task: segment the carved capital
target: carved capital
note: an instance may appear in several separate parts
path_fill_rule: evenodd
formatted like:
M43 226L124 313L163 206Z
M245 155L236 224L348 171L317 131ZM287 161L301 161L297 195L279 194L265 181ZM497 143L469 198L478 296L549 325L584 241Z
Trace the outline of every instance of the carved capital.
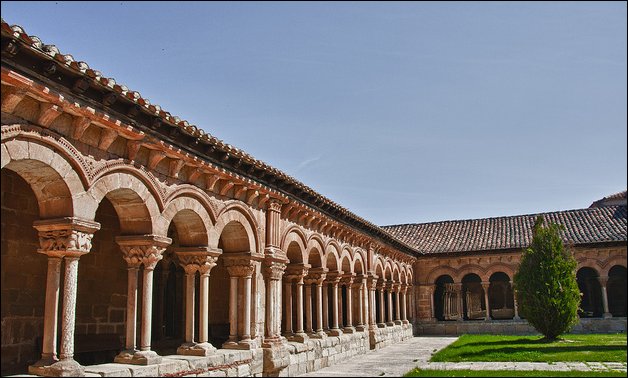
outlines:
M305 283L308 284L318 284L318 285L322 284L326 277L326 275L328 271L328 269L323 267L321 267L317 268L309 269L307 276L305 279Z
M607 285L609 278L608 276L601 276L597 277L599 284L603 287L607 286Z
M163 253L166 248L173 241L169 238L156 235L138 235L136 236L122 236L116 237L116 243L120 246L123 256L129 267L139 267L140 264L144 264L145 269L153 270L158 262L163 258Z
M287 266L286 273L286 278L293 279L297 281L297 283L302 283L305 276L307 276L310 266L309 264L292 264Z
M39 253L54 257L62 257L66 256L73 257L78 257L90 251L92 246L91 242L93 237L94 232L100 229L99 223L71 217L39 221L34 222L33 227L37 230L40 243Z
M222 250L218 249L212 249L208 247L183 247L175 249L175 253L180 263L180 264L187 273L193 273L197 271L202 275L209 275L210 271L216 265L218 257L222 254Z
M282 204L280 201L273 199L272 199L268 201L267 208L270 211L278 212L280 213L281 212Z
M287 266L284 262L270 261L265 261L265 272L268 278L272 280L281 280L285 270Z
M344 286L351 286L355 278L353 274L346 274L340 277L340 284Z

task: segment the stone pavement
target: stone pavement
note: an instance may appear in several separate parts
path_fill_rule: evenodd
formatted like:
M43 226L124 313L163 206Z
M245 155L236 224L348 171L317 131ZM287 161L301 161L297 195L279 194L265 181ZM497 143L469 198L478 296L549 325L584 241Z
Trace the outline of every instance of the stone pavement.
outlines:
M627 363L597 362L563 362L549 363L527 362L462 362L458 363L446 362L427 362L431 357L432 353L445 347L455 341L458 337L414 337L412 339L355 357L345 362L313 372L301 375L315 377L332 376L341 377L392 376L401 376L416 367L424 369L455 370L467 369L472 370L523 370L570 371L574 370L583 371L618 371L626 373L627 369Z

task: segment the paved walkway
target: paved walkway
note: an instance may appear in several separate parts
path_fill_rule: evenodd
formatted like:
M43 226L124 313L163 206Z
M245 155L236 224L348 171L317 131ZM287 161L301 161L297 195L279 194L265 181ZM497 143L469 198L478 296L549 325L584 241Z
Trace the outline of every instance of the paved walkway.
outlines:
M459 363L445 362L427 362L431 357L432 353L445 347L455 341L458 337L414 337L412 339L355 357L345 362L313 372L301 376L321 377L326 376L341 377L392 376L401 376L416 367L424 369L455 370L465 369L474 370L513 370L582 371L620 371L626 373L627 363L584 362L567 362L545 363L521 362L463 362Z

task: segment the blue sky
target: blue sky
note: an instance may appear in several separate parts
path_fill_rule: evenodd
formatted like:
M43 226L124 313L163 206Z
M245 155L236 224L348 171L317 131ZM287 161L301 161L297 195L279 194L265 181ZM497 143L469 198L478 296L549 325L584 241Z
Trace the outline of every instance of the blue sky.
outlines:
M21 2L1 1L2 18L10 24L21 24L25 30L144 95L153 103L287 173L364 218L381 225L522 214L587 207L592 201L627 188L627 11L626 2L530 3L363 3Z

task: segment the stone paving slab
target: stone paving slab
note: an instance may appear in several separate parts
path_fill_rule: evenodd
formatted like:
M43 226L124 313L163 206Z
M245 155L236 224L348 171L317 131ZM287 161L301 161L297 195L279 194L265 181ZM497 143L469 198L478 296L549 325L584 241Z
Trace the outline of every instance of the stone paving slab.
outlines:
M613 371L626 372L627 363L605 362L559 362L553 363L531 362L428 362L432 354L455 341L458 337L415 337L403 342L361 355L335 365L302 375L308 377L319 377L330 376L334 377L401 376L416 367L424 369L449 370L535 370L558 371Z

